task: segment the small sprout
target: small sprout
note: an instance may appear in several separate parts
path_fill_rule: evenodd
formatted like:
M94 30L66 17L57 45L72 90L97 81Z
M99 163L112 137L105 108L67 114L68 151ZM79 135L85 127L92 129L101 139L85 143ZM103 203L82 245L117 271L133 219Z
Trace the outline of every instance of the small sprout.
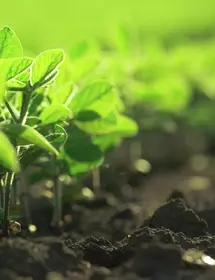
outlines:
M37 227L35 225L31 224L28 226L28 230L32 233L36 232L37 231Z

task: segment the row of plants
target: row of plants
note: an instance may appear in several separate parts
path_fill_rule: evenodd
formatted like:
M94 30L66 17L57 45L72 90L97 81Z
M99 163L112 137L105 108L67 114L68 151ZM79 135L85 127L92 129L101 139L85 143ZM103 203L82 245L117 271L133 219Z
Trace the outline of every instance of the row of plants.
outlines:
M74 70L78 76L91 72L91 74L86 78L90 79L94 76L98 76L103 77L108 76L113 84L118 88L120 95L123 99L127 112L135 118L141 128L145 130L161 127L165 128L166 121L174 119L180 119L189 126L196 127L211 131L213 126L214 114L215 84L214 85L215 68L214 64L215 52L215 41L212 35L208 38L204 39L182 38L173 38L172 40L164 38L148 38L144 36L137 30L131 30L123 26L117 29L116 36L96 41L89 42L83 41L78 43L71 48L69 54L75 65Z
M47 172L54 182L55 212L55 223L59 222L60 216L59 179L61 174L68 174L73 177L90 171L102 164L106 151L120 142L122 138L135 135L138 129L136 123L124 114L125 108L116 87L105 77L94 75L86 80L86 74L91 72L96 65L95 61L84 61L78 57L79 49L69 56L62 49L52 49L42 52L34 58L26 57L23 53L22 45L14 32L7 26L0 30L0 104L1 108L0 129L1 196L2 218L2 228L4 235L8 236L10 232L10 210L12 193L14 206L20 202L20 198L15 190L17 186L17 181L22 179L24 170L39 160L40 166L45 162ZM26 190L18 190L22 193Z

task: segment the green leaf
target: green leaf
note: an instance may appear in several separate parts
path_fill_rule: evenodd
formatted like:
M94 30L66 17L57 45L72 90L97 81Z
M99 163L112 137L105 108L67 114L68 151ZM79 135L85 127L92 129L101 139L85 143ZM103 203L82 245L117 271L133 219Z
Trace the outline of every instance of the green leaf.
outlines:
M69 100L71 95L72 95L75 88L74 84L73 84L70 82L64 84L57 89L56 90L54 86L49 88L48 95L51 100L51 103L63 104L67 103L67 100Z
M22 57L24 58L6 59L0 59L0 68L5 74L6 72L6 78L7 80L11 79L15 77L19 74L23 72L27 69L29 68L33 61L33 59L26 57Z
M26 168L31 162L31 164L39 158L43 153L43 151L39 148L35 146L31 146L21 155L20 162L20 163L23 169ZM51 145L59 146L67 141L67 134L63 127L57 125L56 124L54 133L50 134L46 136L45 137L49 143L53 144Z
M91 58L87 57L85 58L81 58L83 59L76 60L72 63L71 72L71 77L74 82L76 82L81 79L92 73L94 69L95 70L98 67L99 63L98 59L96 58Z
M63 61L64 59L64 53L62 50L56 49L52 49L54 50L49 50L42 53L38 55L33 63L30 74L30 79L31 85L34 85L38 83L43 84L45 84L48 77L49 77L57 71L57 69Z
M74 93L74 94L71 101L69 105L69 107L74 115L81 111L91 110L96 112L101 116L105 117L106 116L112 111L116 104L117 98L116 92L110 84L106 82L96 82L92 84L87 86L82 90L78 92Z
M121 138L118 133L114 132L110 133L101 135L97 135L94 137L93 138L93 143L100 147L100 149L104 152L105 152L109 149L120 144L121 140Z
M93 115L92 111L81 111L77 116L75 120L75 124L81 129L86 132L92 134L102 134L109 133L115 130L116 128L117 123L117 119L114 113L113 112L109 113L106 117L102 118L100 117L98 118L99 115L98 114L96 119L96 114L95 112L93 117Z
M71 134L68 135L68 139L63 148L63 149L65 153L70 159L71 160L84 163L90 163L95 162L99 160L103 157L102 153L99 147L92 143L92 141L87 134L86 134L80 130L76 127L74 127Z
M59 121L63 121L70 117L71 117L71 112L69 108L64 105L60 105L54 104L45 108L40 115L40 117L39 117L43 124L46 124L55 123Z
M56 155L58 155L58 152L51 144L46 138L33 128L26 125L14 124L5 124L1 125L1 127L4 132L14 137L19 140L23 140L28 144L33 144L47 151Z
M130 118L124 115L120 114L118 114L117 117L117 123L116 127L115 132L122 137L133 136L135 136L136 135L138 131L138 127L135 121L134 121Z
M7 137L4 133L0 131L0 144L1 142L0 149L0 164L14 172L18 172L19 170L19 165L17 157L15 148L14 147L11 143Z
M74 160L71 160L69 157L65 156L64 160L65 160L67 164L68 172L71 176L85 174L83 173L89 172L89 171L98 167L103 163L104 159L103 157L93 162L83 163L85 162L78 162Z
M18 38L14 32L7 26L4 27L4 28L0 30L0 58L6 58L19 57L23 55L23 52L21 44Z
M2 104L4 97L6 86L6 78L4 73L2 72L0 72L0 105Z

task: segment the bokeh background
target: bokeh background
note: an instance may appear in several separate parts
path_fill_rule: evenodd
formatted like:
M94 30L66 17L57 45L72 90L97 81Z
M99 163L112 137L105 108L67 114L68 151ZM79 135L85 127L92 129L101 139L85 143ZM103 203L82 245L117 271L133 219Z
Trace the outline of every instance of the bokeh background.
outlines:
M9 1L2 1L1 6L0 26L9 25L17 32L25 48L40 50L50 47L60 47L69 48L71 44L80 39L87 38L92 38L92 36L110 36L117 24L126 24L135 27L140 27L147 35L181 32L207 32L215 27L215 4L213 0L173 0L150 0L152 1L140 0L127 1L121 0L81 0L77 1L73 0L64 0L58 1L44 0L22 0L18 1L13 0Z

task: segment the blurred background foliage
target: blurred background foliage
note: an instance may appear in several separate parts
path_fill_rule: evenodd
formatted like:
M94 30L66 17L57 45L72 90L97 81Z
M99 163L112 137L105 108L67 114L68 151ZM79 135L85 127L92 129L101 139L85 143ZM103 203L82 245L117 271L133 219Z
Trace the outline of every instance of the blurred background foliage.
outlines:
M81 0L77 1L73 0L60 0L62 1L42 0L24 0L18 1L13 0L9 1L2 1L1 6L1 10L0 25L10 25L20 37L25 49L34 49L38 51L48 48L57 46L69 49L72 43L84 38L91 38L97 36L108 36L112 37L117 24L125 24L134 28L140 28L146 34L151 36L178 32L184 34L187 32L191 32L195 33L201 31L208 33L215 27L215 4L213 0L173 0L150 0L152 1L140 0L127 1L121 0Z

